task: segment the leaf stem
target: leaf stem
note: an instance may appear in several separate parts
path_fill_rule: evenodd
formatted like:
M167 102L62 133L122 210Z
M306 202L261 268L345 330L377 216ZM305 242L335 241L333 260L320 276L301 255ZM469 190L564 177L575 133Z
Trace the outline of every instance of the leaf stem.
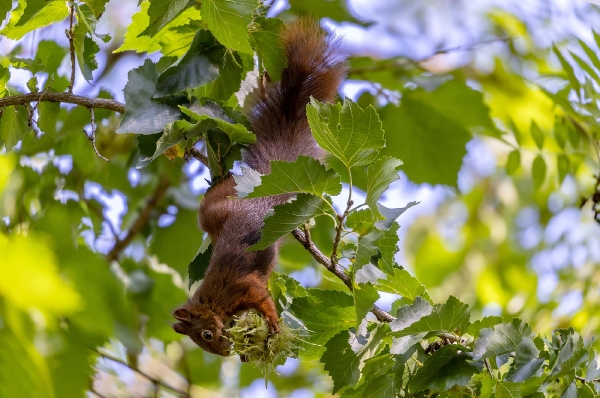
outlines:
M313 257L318 262L323 265L346 285L351 292L353 289L353 285L351 279L337 264L332 262L331 259L324 255L314 244L310 238L310 233L308 236L298 228L297 228L292 231L292 235L300 242ZM374 314L379 321L389 323L395 320L396 318L374 305L370 311Z
M69 94L72 94L74 85L75 73L75 55L74 42L73 25L75 10L74 8L75 6L73 1L69 1L69 14L70 24L69 29L65 32L69 42L69 49L71 64L71 69L70 82L67 90Z

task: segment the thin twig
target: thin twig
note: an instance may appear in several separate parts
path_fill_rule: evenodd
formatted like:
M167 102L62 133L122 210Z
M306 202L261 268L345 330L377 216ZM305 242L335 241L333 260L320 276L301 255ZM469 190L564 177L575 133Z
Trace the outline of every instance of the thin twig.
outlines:
M127 362L113 356L105 353L98 350L93 350L97 353L102 357L109 360L113 362L119 363L125 366L135 372L139 374L148 380L153 383L154 386L158 386L157 385L175 392L185 397L191 397L188 393L177 388L172 386L169 384L153 377L141 370L130 366Z
M190 147L192 148L187 149L185 155L186 160L192 157L201 162L205 167L209 167L208 164L208 157L205 155L200 151L194 147Z
M341 238L341 233L343 228L343 224L345 219L348 215L352 206L354 203L350 198L347 203L347 207L342 215L337 215L338 221L336 228L336 234L333 243L333 248L332 252L331 259L332 264L337 265L338 260L337 256L337 252L338 248Z
M496 378L492 372L488 359L487 358L483 361L484 363L486 368L492 379L496 379Z
M362 74L372 72L377 72L390 69L400 69L410 65L418 65L431 59L438 55L452 53L450 52L470 51L482 46L498 42L508 42L515 39L511 37L504 38L496 38L484 41L468 46L460 46L439 50L421 59L401 58L397 62L383 63L357 68L351 68L349 71L349 75L356 74Z
M583 377L576 375L575 374L575 378L585 384L586 383L586 379ZM596 378L598 379L593 379L590 381L596 383L600 382L600 378Z
M148 221L152 212L164 195L170 184L169 180L165 177L161 177L158 184L153 193L147 201L144 207L124 238L116 241L113 247L106 256L109 262L117 259L122 250L126 248L137 234L141 231Z
M75 73L75 56L74 41L73 24L75 11L73 2L70 2L69 8L70 24L69 28L66 32L66 35L69 41L69 49L71 64L71 71L70 82L68 88L68 93L72 94L74 85Z
M37 92L35 93L31 93L0 98L0 108L17 105L25 105L32 102L53 102L77 104L89 108L98 108L111 110L120 113L125 113L125 105L117 101L113 100L97 98L90 98L69 93L43 92Z
M336 264L332 263L331 259L324 255L314 244L310 239L310 235L307 240L307 235L299 229L297 228L292 231L292 235L296 238L317 261L324 266L337 277L352 291L353 289L353 285L350 277ZM380 322L391 322L395 320L393 316L374 305L371 311Z
M108 162L110 162L110 160L100 154L96 146L95 139L96 126L95 125L95 119L94 108L90 108L91 116L91 131L89 135L86 133L85 129L83 129L83 133L87 136L86 137L92 144L94 151L98 157Z

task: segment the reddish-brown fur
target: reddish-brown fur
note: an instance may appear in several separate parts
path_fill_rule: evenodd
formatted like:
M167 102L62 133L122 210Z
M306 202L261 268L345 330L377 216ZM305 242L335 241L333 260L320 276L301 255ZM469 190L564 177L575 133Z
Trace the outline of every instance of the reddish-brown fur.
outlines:
M290 199L290 195L240 200L229 198L237 196L234 178L230 176L210 189L200 206L199 217L201 226L209 235L213 244L213 253L203 281L190 300L173 314L178 321L174 326L176 332L189 335L202 349L221 355L229 355L229 342L225 337L234 315L244 310L255 309L262 313L269 323L272 333L279 332L277 311L267 289L269 276L276 263L279 243L261 251L246 251L247 247L259 241L263 217L269 209ZM289 65L283 72L281 81L263 85L255 96L248 118L257 137L256 142L248 148L243 160L251 167L264 174L270 173L270 160L294 161L298 155L305 155L320 159L321 152L310 132L306 116L306 106L312 96L323 102L333 101L346 72L345 58L339 54L338 41L329 39L315 20L302 19L287 27L282 37L286 50ZM211 335L210 341L202 336L208 331Z

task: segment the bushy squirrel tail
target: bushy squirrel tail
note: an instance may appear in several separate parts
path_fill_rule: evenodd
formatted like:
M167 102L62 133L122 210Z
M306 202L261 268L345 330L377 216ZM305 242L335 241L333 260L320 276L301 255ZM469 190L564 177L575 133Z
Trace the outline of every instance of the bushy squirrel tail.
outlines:
M306 115L306 108L311 96L322 102L330 102L334 100L339 87L347 72L346 57L341 53L339 39L328 37L326 32L320 27L318 21L307 18L301 18L287 27L281 36L285 47L288 65L283 71L281 81L277 82L261 84L254 97L248 117L258 140L248 150L245 159L249 166L264 174L270 172L269 160L279 160L294 161L299 154L320 158L322 151L317 145L310 131Z

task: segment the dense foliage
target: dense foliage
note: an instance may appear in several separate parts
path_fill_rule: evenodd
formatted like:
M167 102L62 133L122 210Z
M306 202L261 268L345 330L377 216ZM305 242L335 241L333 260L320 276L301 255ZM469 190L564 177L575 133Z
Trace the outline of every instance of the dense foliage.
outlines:
M536 48L522 20L501 11L488 15L506 52L487 72L470 64L435 74L429 62L453 50L436 51L426 59L350 57L349 80L360 80L369 92L331 105L312 101L306 111L315 140L329 154L325 165L304 156L292 162L273 161L271 175L263 176L236 163L254 137L243 113L245 99L265 70L276 81L286 63L278 36L285 22L268 14L269 7L256 0L142 1L125 33L96 31L109 0L22 0L0 4L0 16L6 16L0 35L20 43L0 57L0 381L0 396L75 397L90 391L102 396L161 395L201 396L219 391L226 395L263 377L252 365L207 354L171 329L171 313L203 276L212 248L197 224L198 194L234 167L239 198L296 193L295 200L278 206L266 217L259 250L286 236L278 270L271 278L270 289L284 321L292 327L307 331L294 351L298 358L268 377L281 395L308 388L315 394L339 393L343 397L443 396L524 397L592 397L600 395L600 375L593 339L600 329L597 253L600 184L598 131L600 72L600 36L590 31L591 41L580 40L568 48ZM524 244L517 238L553 221L558 208L572 207L583 220L578 244L588 246L587 260L575 267L561 267L553 289L543 301L536 292L536 274L557 270L538 266L557 254L553 245L567 236ZM425 203L400 200L393 189L401 171L412 182L446 186L435 214L421 216L403 236L408 270L399 265L400 221ZM131 52L150 54L128 71L122 105L106 85L92 94L77 91L77 80L97 84L117 58ZM469 183L458 177L472 142L496 148L501 166ZM292 1L283 18L307 12L319 17L370 25L351 16L344 1ZM575 317L557 317L557 303L576 288L583 298ZM67 31L61 39L42 35L54 23ZM382 296L395 298L388 312L375 305ZM24 39L38 32L42 39L26 52ZM106 55L104 70L98 68L102 53Z

